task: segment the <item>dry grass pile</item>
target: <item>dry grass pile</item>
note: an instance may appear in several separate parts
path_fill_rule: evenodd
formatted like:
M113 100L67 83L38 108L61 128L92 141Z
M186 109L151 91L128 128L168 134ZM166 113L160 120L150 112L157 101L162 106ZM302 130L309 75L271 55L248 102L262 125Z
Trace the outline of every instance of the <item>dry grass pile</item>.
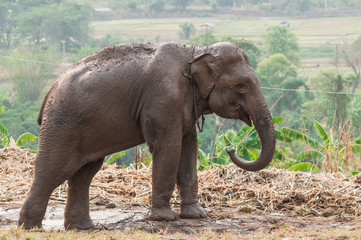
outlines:
M291 172L277 169L263 170L255 173L242 171L232 165L219 168L213 168L206 171L198 172L199 180L199 198L201 203L208 207L235 207L239 212L256 213L282 213L287 215L316 216L344 218L361 215L361 177L345 177L342 173L330 174L315 174L300 172ZM104 204L113 203L117 205L132 205L149 206L151 193L151 168L143 168L139 170L125 169L112 165L105 164L93 180L90 192L91 204ZM35 155L19 148L8 147L10 148L0 149L0 204L13 204L22 203L30 187L33 173L33 162ZM64 203L66 199L66 182L53 192L50 203ZM176 192L172 201L179 204L179 197Z

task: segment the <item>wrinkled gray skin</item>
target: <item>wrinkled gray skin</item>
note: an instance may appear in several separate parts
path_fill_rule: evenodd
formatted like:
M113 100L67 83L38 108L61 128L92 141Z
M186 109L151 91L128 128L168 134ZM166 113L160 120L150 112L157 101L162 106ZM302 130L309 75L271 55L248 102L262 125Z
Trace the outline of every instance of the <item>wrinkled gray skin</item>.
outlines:
M262 144L262 150L259 158L253 162L246 162L234 155L234 150L228 150L232 160L241 168L254 171L261 169L269 164L274 154L275 144L274 129L270 113L260 88L259 82L243 50L231 43L224 42L204 47L195 47L172 43L155 44L145 43L109 46L77 62L62 74L49 91L43 101L38 120L41 126L38 152L36 158L33 184L20 213L19 224L26 228L41 227L49 198L54 189L68 179L69 184L64 224L66 228L88 229L94 227L89 215L89 186L93 177L101 167L105 156L146 142L153 156L152 203L149 218L153 220L174 220L177 216L170 208L169 201L176 184L182 197L180 218L207 218L207 213L197 202L197 179L196 164L197 146L196 117L206 114L215 113L224 118L240 119L249 125L254 122ZM195 83L195 91L192 87L191 78ZM195 92L196 104L195 108L193 92Z

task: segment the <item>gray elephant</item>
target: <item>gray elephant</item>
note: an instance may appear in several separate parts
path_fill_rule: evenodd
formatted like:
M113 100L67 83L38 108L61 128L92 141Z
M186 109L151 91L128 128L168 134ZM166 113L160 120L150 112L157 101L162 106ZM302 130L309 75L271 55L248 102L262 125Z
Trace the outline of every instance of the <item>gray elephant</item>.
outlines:
M41 226L50 195L57 186L68 180L68 191L64 225L67 228L88 229L94 227L89 214L89 187L92 179L101 167L105 156L146 142L153 157L152 180L152 198L149 219L154 220L174 220L178 216L170 209L169 201L176 184L182 199L180 211L180 218L207 218L207 212L197 203L197 174L196 170L197 140L196 122L200 116L213 113L225 118L239 119L251 126L252 120L260 137L262 149L259 159L252 161L246 161L236 156L234 149L228 152L233 162L238 166L246 170L256 171L266 167L273 158L275 147L275 132L269 109L260 88L260 84L243 50L233 43L223 42L203 47L198 47L173 43L154 44L150 43L139 43L109 46L75 63L61 75L51 88L43 100L38 119L40 130L39 146L36 158L33 184L20 212L19 225L27 229Z

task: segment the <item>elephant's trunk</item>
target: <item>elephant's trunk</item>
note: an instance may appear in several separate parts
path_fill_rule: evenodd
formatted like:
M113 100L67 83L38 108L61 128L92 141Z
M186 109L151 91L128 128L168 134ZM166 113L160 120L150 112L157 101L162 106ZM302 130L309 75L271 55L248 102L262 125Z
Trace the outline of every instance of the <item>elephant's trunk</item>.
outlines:
M227 150L228 155L234 164L243 169L249 171L257 171L262 169L266 167L271 161L274 155L276 142L274 126L270 112L266 104L262 104L260 111L254 116L253 121L261 142L261 152L259 156L256 160L252 161L248 161L243 159L239 157L235 154L236 150L234 149Z

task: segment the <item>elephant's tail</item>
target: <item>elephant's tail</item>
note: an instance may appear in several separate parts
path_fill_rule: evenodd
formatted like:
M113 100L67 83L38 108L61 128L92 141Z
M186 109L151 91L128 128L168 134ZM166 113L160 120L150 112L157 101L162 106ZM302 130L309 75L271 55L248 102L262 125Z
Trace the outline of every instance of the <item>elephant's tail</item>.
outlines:
M57 84L55 83L50 89L46 95L43 100L40 108L39 113L37 120L37 121L40 126L42 123L43 112L47 101L50 95L50 94L54 88Z

